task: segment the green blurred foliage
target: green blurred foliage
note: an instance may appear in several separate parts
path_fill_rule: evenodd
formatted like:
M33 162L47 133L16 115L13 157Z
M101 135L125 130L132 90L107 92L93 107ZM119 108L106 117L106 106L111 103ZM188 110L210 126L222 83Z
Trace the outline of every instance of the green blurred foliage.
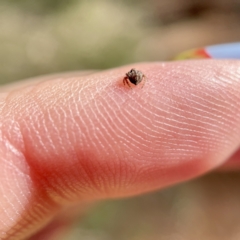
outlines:
M141 61L150 61L172 59L174 55L187 49L213 44L240 40L238 1L232 0L197 0L193 1L189 0L123 0L119 1L107 0L92 1L88 0L71 0L67 1L61 0L2 0L0 6L0 83L4 83L34 76L56 72L87 69L104 69Z
M8 3L14 5L15 5L26 11L31 11L35 13L44 13L55 12L63 9L67 7L77 1L78 0L67 0L69 1L63 0L43 0L39 1L27 0L8 0Z
M93 1L63 1L59 0L51 1L11 0L8 2L0 2L0 82L3 83L33 76L57 72L86 69L103 69L113 67L140 60L136 53L139 44L144 37L145 33L142 23L144 20L144 15L142 10L136 7L133 12L124 4L120 2L116 3L110 0L106 0L97 2Z

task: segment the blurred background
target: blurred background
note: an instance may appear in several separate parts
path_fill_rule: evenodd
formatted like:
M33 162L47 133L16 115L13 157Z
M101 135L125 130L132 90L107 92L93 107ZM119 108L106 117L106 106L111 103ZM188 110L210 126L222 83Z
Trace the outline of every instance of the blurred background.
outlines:
M108 0L93 1L89 0L0 0L0 83L7 83L34 76L66 71L93 69L104 69L141 61L155 61L170 60L181 51L203 46L240 40L240 0L124 0L120 1ZM88 214L84 215L67 235L63 239L76 240L168 240L240 240L240 175L236 173L214 173L196 180L154 193L129 199L103 202L95 206Z
M181 51L202 46L239 40L240 32L239 24L240 20L240 0L124 0L120 1L108 0L93 1L89 0L43 0L39 1L27 0L0 0L0 83L4 83L43 74L66 71L88 69L103 69L140 61L149 61L170 60Z

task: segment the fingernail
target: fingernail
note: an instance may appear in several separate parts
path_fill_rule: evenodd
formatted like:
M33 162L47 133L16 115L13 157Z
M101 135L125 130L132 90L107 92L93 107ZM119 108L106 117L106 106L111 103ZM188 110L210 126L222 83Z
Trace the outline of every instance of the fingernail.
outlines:
M175 60L192 59L212 58L213 59L240 59L240 42L237 42L233 43L229 43L217 45L207 46L202 48L189 50L190 51L186 51L180 54L175 57Z

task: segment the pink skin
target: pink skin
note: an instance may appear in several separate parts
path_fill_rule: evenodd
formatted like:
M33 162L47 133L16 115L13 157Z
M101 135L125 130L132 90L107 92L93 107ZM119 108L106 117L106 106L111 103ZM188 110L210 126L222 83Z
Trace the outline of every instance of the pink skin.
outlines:
M1 95L0 110L1 123L0 134L0 167L1 171L0 200L1 205L0 220L0 239L24 239L47 225L54 218L59 221L58 215L65 209L77 204L81 206L84 202L105 198L126 197L158 189L197 177L225 163L240 147L240 61L224 61L204 60L202 61L188 61L168 63L142 63L83 76L78 74L58 76L30 87L19 88ZM133 67L140 70L146 75L148 80L143 89L133 87L131 91L122 84L123 76ZM57 229L53 222L42 233L33 239L42 239L41 234L50 234L52 229ZM235 156L226 167L231 166L233 160L235 169L239 167L240 158Z

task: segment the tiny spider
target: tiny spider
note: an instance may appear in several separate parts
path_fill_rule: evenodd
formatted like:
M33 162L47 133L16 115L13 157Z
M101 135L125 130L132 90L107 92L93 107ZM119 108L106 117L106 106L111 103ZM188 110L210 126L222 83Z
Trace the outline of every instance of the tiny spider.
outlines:
M125 83L131 88L132 88L129 82L129 80L132 84L137 85L143 81L144 80L143 86L141 87L143 87L146 81L146 77L142 72L137 70L133 68L134 69L132 69L127 73L126 74L126 75L123 80L124 86L125 84Z

